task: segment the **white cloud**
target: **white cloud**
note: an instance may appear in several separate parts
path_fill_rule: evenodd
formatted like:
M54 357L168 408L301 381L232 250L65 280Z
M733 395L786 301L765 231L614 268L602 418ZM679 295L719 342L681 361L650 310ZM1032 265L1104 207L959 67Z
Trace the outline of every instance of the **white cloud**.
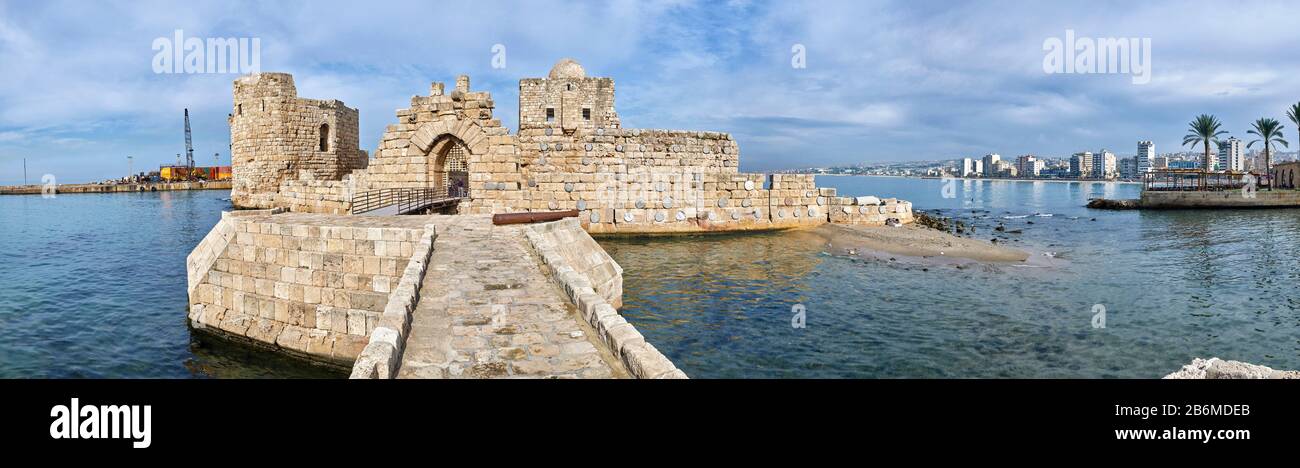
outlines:
M813 163L859 162L866 159L931 159L981 153L1067 153L1077 148L1128 145L1139 138L1154 138L1166 148L1174 148L1188 117L1212 111L1234 124L1279 111L1300 98L1300 70L1286 46L1300 40L1295 21L1300 5L1243 1L1205 16L1205 7L1174 2L1079 4L1033 2L927 3L905 2L609 2L443 5L414 1L377 4L351 2L292 4L249 2L0 3L0 159L35 153L59 154L49 159L92 161L65 166L89 179L117 175L109 163L130 152L143 160L167 160L180 150L180 109L191 108L197 145L205 153L225 150L232 75L154 75L150 70L151 40L180 28L195 36L261 37L263 70L293 72L303 97L340 99L362 111L362 148L372 149L395 109L407 106L411 94L425 94L431 81L453 82L457 74L470 73L474 88L494 92L497 118L514 127L518 78L544 75L558 57L575 56L592 75L611 76L618 82L618 107L626 126L723 130L742 136L746 168L769 168L813 142L835 142L808 159ZM1153 82L1138 87L1122 76L1045 75L1041 69L1043 39L1063 35L1066 28L1087 35L1153 38ZM507 46L507 69L490 69L491 46L498 43ZM806 46L808 69L790 68L790 47L797 43ZM1071 130L1045 133L1044 126Z

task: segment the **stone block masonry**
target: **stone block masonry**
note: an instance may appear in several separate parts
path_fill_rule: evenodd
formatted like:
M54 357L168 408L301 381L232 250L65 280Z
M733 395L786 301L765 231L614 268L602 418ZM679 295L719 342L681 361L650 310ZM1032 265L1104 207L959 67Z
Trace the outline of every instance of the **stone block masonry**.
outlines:
M189 319L193 327L240 338L312 359L350 366L362 350L400 284L400 279L426 232L423 220L416 217L377 218L286 213L255 212L247 214L227 215L186 262L191 286Z
M624 365L616 350L602 341L600 333L583 318L582 306L557 285L539 256L529 245L526 225L493 226L489 215L428 216L439 232L411 321L410 332L404 344L398 378L616 378L637 375ZM606 256L599 261L593 257L605 254L593 240L574 223L566 239L592 249L579 254L593 259L584 264L595 270L614 262ZM601 283L607 292L621 284L621 277L610 277ZM378 376L378 373L360 372L356 377ZM584 297L587 301L601 297L593 294Z
M262 106L262 96L292 96L292 78L282 74L265 74L242 78L236 84L236 106L245 105L243 120L232 116L232 141L251 155L246 185L261 188L249 196L260 201L248 205L272 205L298 212L349 212L351 195L372 189L449 187L468 190L468 198L457 207L460 214L480 214L532 211L579 210L581 226L592 234L639 234L778 229L814 226L826 223L883 224L891 218L907 224L912 220L910 203L893 201L872 212L816 187L813 175L739 173L740 145L726 132L625 128L615 108L614 80L603 77L588 77L580 64L567 58L556 64L546 78L526 78L519 81L519 130L512 135L493 114L495 103L490 93L471 90L469 76L459 76L450 94L443 83L433 82L427 96L412 96L409 107L395 111L396 121L387 127L371 160L356 161L340 155L310 153L308 160L339 160L293 175L287 154L300 154L307 128L247 112L250 105ZM338 134L340 148L356 146L351 132ZM235 159L238 186L242 161ZM335 108L338 116L353 115L344 110Z
M622 300L622 270L573 219L542 225L493 226L490 215L368 217L296 213L277 209L228 212L186 261L190 287L189 323L198 331L220 335L308 359L352 368L352 378L487 378L506 377L565 378L684 377L673 364L620 317L609 315Z
M549 269L551 277L578 308L581 315L597 332L601 340L615 354L634 377L646 379L651 378L686 379L686 374L680 370L616 311L621 304L621 268L583 230L576 220L569 219L527 227L526 234L531 246ZM619 290L616 303L609 300L615 293L615 289Z
M292 180L338 180L353 170L366 167L368 156L358 148L359 112L337 100L302 99L298 97L292 76L284 73L261 73L238 78L234 84L234 107L228 119L231 133L232 183L232 203L238 208L269 208L282 205L276 199L282 183Z
M371 332L368 343L354 363L351 378L362 379L385 379L392 378L397 374L405 344L411 330L412 316L419 302L419 292L425 276L432 251L432 245L437 236L435 225L428 225L391 296L376 327Z

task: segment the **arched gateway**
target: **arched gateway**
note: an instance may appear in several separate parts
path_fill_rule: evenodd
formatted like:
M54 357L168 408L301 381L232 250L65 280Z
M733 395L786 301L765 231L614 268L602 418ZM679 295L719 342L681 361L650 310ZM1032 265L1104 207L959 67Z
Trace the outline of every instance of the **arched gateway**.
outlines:
M469 151L464 142L453 136L447 135L440 138L433 146L429 154L428 170L429 174L428 181L432 188L439 189L446 186L448 195L462 197L466 196L469 185L468 166L468 155Z

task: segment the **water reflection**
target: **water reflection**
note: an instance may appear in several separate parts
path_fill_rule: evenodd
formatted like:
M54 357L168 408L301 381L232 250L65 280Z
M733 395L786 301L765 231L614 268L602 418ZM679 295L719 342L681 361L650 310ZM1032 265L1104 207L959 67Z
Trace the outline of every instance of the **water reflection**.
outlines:
M1283 210L1114 212L1088 210L1082 206L1092 197L1135 198L1140 188L1133 184L961 181L956 198L943 198L941 180L819 176L818 185L837 187L842 195L895 196L913 201L916 207L958 217L977 228L976 238L992 238L1040 254L1051 253L1070 260L1068 268L1057 270L999 268L938 268L829 256L816 231L648 240L600 240L625 269L625 316L692 377L1158 377L1197 357L1219 356L1284 368L1300 368L1300 295L1293 292L1300 270L1291 253L1300 250L1300 212ZM808 328L792 330L790 307L798 302L807 306ZM1109 312L1106 330L1091 327L1092 308L1100 303ZM999 223L1018 233L994 232Z

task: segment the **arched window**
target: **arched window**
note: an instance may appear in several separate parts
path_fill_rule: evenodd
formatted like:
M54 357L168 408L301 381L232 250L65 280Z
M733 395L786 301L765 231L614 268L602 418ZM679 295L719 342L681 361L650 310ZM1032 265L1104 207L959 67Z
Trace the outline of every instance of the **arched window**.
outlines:
M322 124L319 133L320 137L319 146L319 151L324 152L328 152L329 132L329 128L328 124Z

